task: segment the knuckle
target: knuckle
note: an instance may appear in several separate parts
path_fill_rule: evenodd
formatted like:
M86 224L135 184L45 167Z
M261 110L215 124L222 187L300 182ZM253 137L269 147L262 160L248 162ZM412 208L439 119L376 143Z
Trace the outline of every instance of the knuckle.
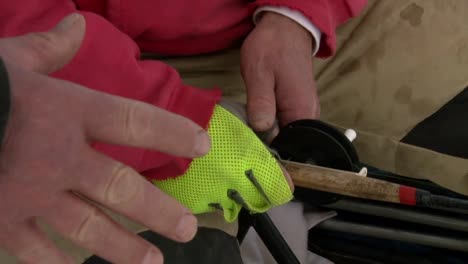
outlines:
M84 244L88 244L94 240L96 236L99 232L98 231L105 221L104 217L97 207L93 207L86 212L86 214L76 227L71 233L71 238L77 242Z
M125 142L134 142L138 137L139 131L139 127L137 123L137 119L139 115L138 107L136 105L126 101L122 106L122 114L121 114L123 122L124 129L123 130L123 140L125 140Z
M262 94L255 94L255 96L252 96L252 98L250 102L250 107L254 107L256 109L262 109L275 107L276 104L274 98L271 98L270 96Z
M29 48L31 52L32 59L36 61L49 61L59 48L57 44L58 40L56 36L49 32L38 32L36 33L31 33L26 35L27 43L29 44Z
M57 42L56 37L55 35L49 32L38 32L34 33L31 33L25 36L28 38L29 43L36 48L53 48L56 42Z
M129 167L119 163L113 168L112 174L104 192L105 197L104 199L107 203L116 204L120 204L136 200L138 194L141 193L143 187L139 178L135 176L136 172Z
M250 73L251 74L265 71L266 69L267 64L266 60L267 58L266 56L263 52L262 54L258 54L255 56L246 57L244 61L244 65L243 65L246 71L246 73Z

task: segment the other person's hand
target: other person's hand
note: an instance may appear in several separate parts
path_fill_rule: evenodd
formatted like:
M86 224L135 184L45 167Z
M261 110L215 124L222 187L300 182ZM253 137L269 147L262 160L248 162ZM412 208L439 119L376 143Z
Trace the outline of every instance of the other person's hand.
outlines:
M161 191L131 168L95 151L89 144L96 141L153 149L180 156L195 157L206 154L211 146L207 132L189 120L147 104L100 93L72 83L48 77L44 74L58 69L68 62L78 50L84 34L85 22L82 16L74 14L62 20L60 24L50 31L0 40L0 56L4 60L9 77L12 100L12 108L0 154L0 246L24 263L72 263L72 259L57 248L38 226L37 220L41 219L71 241L114 263L162 263L163 256L157 248L112 221L99 207L102 206L128 217L169 238L179 241L188 241L192 239L197 229L196 219L187 208Z
M258 24L245 41L241 50L241 68L247 91L247 108L250 125L257 131L265 131L272 128L277 117L281 126L293 121L307 118L314 119L319 118L320 109L316 86L312 70L313 37L307 30L289 18L275 13L265 12Z

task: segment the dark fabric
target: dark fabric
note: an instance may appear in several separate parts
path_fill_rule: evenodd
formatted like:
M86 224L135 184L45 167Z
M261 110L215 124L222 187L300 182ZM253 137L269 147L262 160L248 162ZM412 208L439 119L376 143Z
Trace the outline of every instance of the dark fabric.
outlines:
M3 142L5 134L7 124L10 111L11 105L10 91L8 75L6 68L1 57L0 58L0 147Z
M468 260L468 254L462 252L458 252L398 241L394 241L367 237L326 230L312 229L309 235L309 250L326 258L336 264L375 264L379 263L394 264L411 264L415 263L422 264L437 264L441 263L448 264L465 264Z
M468 159L468 87L435 113L421 122L402 139L402 142L436 151L442 153L454 156Z
M242 264L238 243L236 238L231 236L220 230L207 228L199 228L198 232L194 239L187 243L178 243L163 237L151 231L147 231L139 234L139 235L158 247L164 253L164 264L197 264L201 263L206 264ZM107 264L110 263L98 257L94 256L83 263L86 264Z
M450 228L450 220L438 226L430 226L423 222L411 222L372 215L374 211L370 210L366 214L349 212L347 208L343 210L337 208L337 216L319 224L310 230L308 244L311 251L328 259L337 264L366 264L386 263L403 264L437 264L441 263L448 264L463 264L468 263L468 252L463 251L448 248L458 246L466 240L468 233ZM335 221L335 227L348 223L388 230L393 230L401 235L401 239L395 239L359 228L335 229L325 223ZM467 217L447 212L433 212L434 216L440 216L450 219L463 220ZM377 202L360 202L360 206L368 204L377 207L388 208L388 204ZM421 243L421 235L425 236L423 240L427 242L440 242L438 247L432 247ZM406 212L411 212L411 209L405 209L392 212L406 218ZM414 241L409 240L407 235L412 233L420 238ZM414 209L413 211L428 213L428 210ZM424 217L424 214L417 214L413 217ZM448 243L447 239L461 241ZM403 208L400 206L390 206L394 208ZM353 203L348 206L353 208Z

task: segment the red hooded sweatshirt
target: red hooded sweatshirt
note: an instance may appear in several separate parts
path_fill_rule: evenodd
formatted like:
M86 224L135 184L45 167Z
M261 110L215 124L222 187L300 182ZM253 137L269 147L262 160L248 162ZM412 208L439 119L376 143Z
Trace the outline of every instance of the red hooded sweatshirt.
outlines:
M252 16L256 8L267 5L287 7L302 12L323 34L317 57L327 57L333 55L335 48L335 30L337 26L359 13L366 4L366 0L259 0L255 1L241 0L129 0L1 0L0 23L0 37L14 36L30 32L48 30L68 14L79 11L86 18L86 33L82 46L73 61L53 76L59 78L69 80L100 91L143 101L187 117L203 127L207 127L214 107L221 95L218 89L203 90L188 86L183 84L177 72L169 66L159 61L144 61L139 59L141 51L170 55L183 55L207 53L221 50L229 47L247 35L253 29ZM93 146L100 151L134 168L147 177L162 179L183 174L192 160L172 156L153 151L98 143Z

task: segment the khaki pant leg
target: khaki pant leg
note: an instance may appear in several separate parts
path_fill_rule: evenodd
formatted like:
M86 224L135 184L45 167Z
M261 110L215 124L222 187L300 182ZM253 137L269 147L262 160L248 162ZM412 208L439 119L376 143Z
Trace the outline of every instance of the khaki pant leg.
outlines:
M468 1L460 0L422 0L418 1L398 0L370 0L368 8L363 14L338 30L339 47L336 56L324 61L316 60L315 68L322 108L322 119L343 128L355 128L359 134L355 144L362 160L371 165L400 174L411 177L428 179L445 187L468 195L468 164L467 160L449 156L398 142L417 124L435 112L465 88L468 84L468 75L466 71L468 64Z
M244 103L246 99L244 84L240 71L240 50L235 48L214 54L201 56L194 56L190 57L165 59L164 62L174 67L180 74L185 84L196 87L206 89L218 88L222 90L224 98Z

